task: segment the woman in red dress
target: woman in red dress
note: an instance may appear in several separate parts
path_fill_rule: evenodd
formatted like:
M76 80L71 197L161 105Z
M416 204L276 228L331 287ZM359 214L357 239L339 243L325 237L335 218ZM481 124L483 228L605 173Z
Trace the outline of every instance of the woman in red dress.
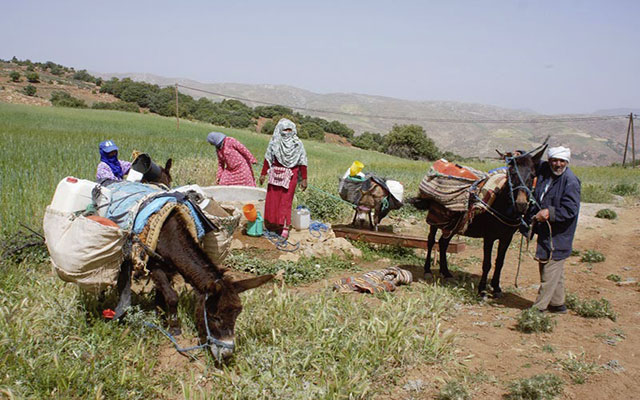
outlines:
M229 137L222 133L218 132L210 132L207 137L207 141L217 147L218 166L216 176L216 184L221 185L233 185L256 186L254 175L252 168L252 164L257 164L257 160L245 146L233 137Z
M267 149L260 178L260 184L263 184L268 174L268 182L264 218L267 229L276 232L287 239L291 220L291 210L293 198L298 181L300 178L300 186L303 191L307 188L307 166L308 162L304 145L298 137L295 124L290 120L283 118L277 124Z

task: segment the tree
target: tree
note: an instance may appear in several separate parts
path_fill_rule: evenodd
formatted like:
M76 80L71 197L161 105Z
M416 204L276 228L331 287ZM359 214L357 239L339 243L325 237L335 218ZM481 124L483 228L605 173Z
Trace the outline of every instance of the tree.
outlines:
M424 129L418 125L395 125L385 138L385 153L400 157L417 160L434 160L440 158L440 151L432 140L426 136Z
M54 91L51 95L51 103L55 106L63 107L82 108L87 108L87 104L83 100L73 97L67 93L62 91Z
M267 120L264 124L261 129L261 133L269 135L273 134L276 124L276 122L272 120Z
M19 82L20 80L20 73L16 71L12 71L9 75L10 78L12 82Z
M309 138L315 140L323 141L324 139L325 133L321 127L316 124L312 122L312 123L301 124L298 135L302 138Z
M333 133L345 137L349 139L353 137L354 133L353 129L352 129L338 121L334 120L325 127L326 132Z

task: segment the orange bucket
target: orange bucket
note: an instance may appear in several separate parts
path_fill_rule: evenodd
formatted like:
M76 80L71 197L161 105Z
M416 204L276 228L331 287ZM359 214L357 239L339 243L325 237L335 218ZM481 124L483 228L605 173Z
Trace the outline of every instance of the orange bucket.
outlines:
M252 222L256 220L257 216L257 212L254 204L245 204L242 209L245 216L248 221Z

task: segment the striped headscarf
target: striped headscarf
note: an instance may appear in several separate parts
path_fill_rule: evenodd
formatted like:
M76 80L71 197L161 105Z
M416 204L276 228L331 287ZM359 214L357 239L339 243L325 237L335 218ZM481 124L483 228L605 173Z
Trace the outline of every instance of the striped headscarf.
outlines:
M275 159L283 166L287 168L292 168L298 165L308 165L307 155L302 141L298 138L295 124L286 118L282 118L275 127L273 135L266 150L265 157L270 167ZM284 132L284 129L291 129L291 132Z

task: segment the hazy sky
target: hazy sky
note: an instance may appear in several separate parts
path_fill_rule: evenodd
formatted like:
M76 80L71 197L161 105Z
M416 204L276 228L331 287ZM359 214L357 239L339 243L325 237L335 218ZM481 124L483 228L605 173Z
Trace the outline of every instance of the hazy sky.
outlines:
M103 72L145 72L171 77L181 77L207 82L287 84L320 93L341 92L365 93L415 100L448 100L489 104L548 113L588 113L600 109L640 106L640 1L536 1L329 1L244 1L240 0L124 1L32 1L6 1L0 7L0 57L50 61L77 68Z

